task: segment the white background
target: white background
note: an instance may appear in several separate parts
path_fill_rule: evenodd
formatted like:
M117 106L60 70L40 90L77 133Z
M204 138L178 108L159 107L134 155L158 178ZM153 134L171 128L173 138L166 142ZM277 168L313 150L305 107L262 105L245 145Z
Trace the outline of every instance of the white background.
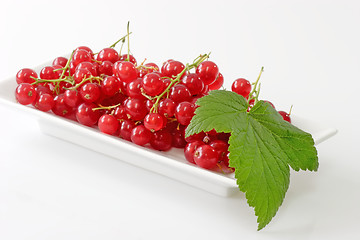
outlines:
M0 81L15 74L21 68L34 66L69 52L81 45L87 45L97 51L110 45L125 34L128 20L131 28L131 50L139 62L146 58L159 64L170 58L188 62L200 54L211 52L211 59L217 62L225 78L227 89L238 76L255 80L261 67L265 67L262 82L261 97L273 102L279 110L287 110L293 105L293 113L338 129L337 135L318 146L320 167L318 172L292 172L290 187L283 205L271 223L258 233L256 219L242 193L230 198L222 198L74 145L40 133L36 120L0 104L0 239L181 239L359 239L360 190L359 112L358 102L360 59L360 2L355 0L261 1L156 1L37 1L1 0L0 7Z

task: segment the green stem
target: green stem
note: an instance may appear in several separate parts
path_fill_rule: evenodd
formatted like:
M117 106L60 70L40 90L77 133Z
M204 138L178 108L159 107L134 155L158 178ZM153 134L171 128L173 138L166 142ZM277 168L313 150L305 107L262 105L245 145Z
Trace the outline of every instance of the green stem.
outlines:
M130 45L129 34L130 36L129 31L129 23L130 23L128 20L127 27L127 36L128 46L127 61L130 61Z
M108 48L114 48L120 41L124 42L125 40L132 32L127 32L127 34L118 40L113 44Z
M251 92L249 94L248 102L249 104L250 100L254 99L255 100L254 104L256 104L257 103L260 90L260 86L259 81L261 77L263 70L264 72L264 67L262 67L260 71L259 75L257 79L253 84L253 88ZM255 97L253 97L253 95L255 92ZM259 83L259 87L258 85Z
M117 107L121 105L121 103L118 104L110 106L101 106L100 104L100 106L96 108L92 108L93 111L105 109L108 110L110 110Z

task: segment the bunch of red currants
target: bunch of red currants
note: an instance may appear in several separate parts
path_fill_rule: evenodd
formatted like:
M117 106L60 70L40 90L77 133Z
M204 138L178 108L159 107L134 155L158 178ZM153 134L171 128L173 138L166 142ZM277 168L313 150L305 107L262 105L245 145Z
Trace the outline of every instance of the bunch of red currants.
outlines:
M184 148L185 157L189 162L194 163L203 168L221 171L227 173L233 170L228 165L228 141L230 134L211 131L207 133L201 133L185 138L185 129L194 115L197 99L222 86L224 79L217 65L213 62L208 60L208 54L201 55L191 64L187 64L174 60L168 60L159 67L156 63L144 63L138 64L134 56L129 53L121 54L112 47L102 49L99 53L95 53L88 47L82 46L75 49L69 58L61 57L55 58L51 66L46 66L42 68L39 74L28 68L21 69L16 75L17 87L15 93L16 98L19 103L25 105L30 105L39 110L46 112L52 112L59 116L71 119L89 127L97 127L103 133L119 137L141 146L147 146L160 151L169 151L172 147L179 148ZM233 91L248 99L251 89L251 83L244 79L236 79L231 87Z

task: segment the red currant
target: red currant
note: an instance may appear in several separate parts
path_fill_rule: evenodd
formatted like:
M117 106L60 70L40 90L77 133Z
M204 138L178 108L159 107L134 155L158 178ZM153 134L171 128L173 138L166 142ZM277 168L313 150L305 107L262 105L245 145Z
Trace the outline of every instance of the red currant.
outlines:
M65 67L67 63L68 59L64 57L58 57L54 59L52 63L53 66L60 65L61 67Z
M36 108L42 111L46 112L50 111L53 107L55 103L54 100L53 96L49 94L45 93L44 94L38 95L34 103L35 108Z
M79 92L80 96L84 101L89 103L92 102L96 102L100 97L101 91L99 85L95 83L86 83L81 87Z
M244 98L248 98L249 94L251 91L251 85L249 81L243 78L239 78L234 81L232 85L232 91L238 94L243 96Z
M163 92L164 88L165 85L163 81L157 73L150 73L146 74L142 80L142 81L141 85L147 95L151 96L155 96L158 95Z
M138 125L132 129L131 136L131 141L136 144L142 146L150 142L152 134L151 133L148 129L146 129L144 125Z
M112 76L108 76L104 78L104 79L101 83L101 91L104 95L108 96L112 96L116 93L120 91L120 87L121 83L116 77Z
M189 124L191 120L194 115L195 108L194 105L189 102L180 102L176 108L175 112L175 116L178 122L183 125L189 125Z
M189 90L185 85L181 84L174 85L176 86L171 87L170 91L170 95L169 95L172 100L176 103L177 103L185 101L190 101L191 99L191 94Z
M211 169L215 167L218 161L218 154L216 150L212 147L208 145L202 145L197 147L194 153L194 162L199 166L206 169Z
M27 105L31 104L35 101L37 94L37 93L34 86L28 83L20 83L22 84L18 85L15 91L15 95L16 99L19 103L23 105Z
M77 107L76 116L76 118L79 123L84 125L87 126L91 126L95 125L100 117L100 112L97 110L92 110L97 107L95 104L86 102L81 104Z
M98 123L99 130L104 133L111 135L114 135L117 131L119 127L119 122L113 115L105 114L99 118Z
M104 48L98 53L97 57L97 61L101 61L99 62L105 61L109 61L113 63L118 62L120 58L118 53L115 49L111 48Z
M217 90L221 88L224 82L224 79L222 74L220 73L219 73L215 81L212 83L208 85L210 91L211 90Z
M163 129L153 133L150 141L150 145L156 150L163 151L167 151L171 149L172 147L172 137L170 133L167 129Z
M135 123L132 121L127 119L123 121L122 121L120 125L120 137L128 141L131 141L131 134L132 130L135 126Z
M291 123L290 113L289 115L287 112L283 111L278 111L278 112L282 117L284 120L290 123Z
M121 81L128 83L136 79L137 79L138 73L136 68L134 64L130 62L124 61L120 62L119 60L118 62L114 63L113 68L113 72L116 76L120 78Z
M187 143L184 149L185 158L191 163L193 163L195 164L194 158L194 154L197 148L200 146L204 145L204 142L197 140L195 141L194 141Z
M189 73L182 78L182 82L189 90L191 94L192 95L196 95L202 92L202 91L204 87L204 83L203 82L196 73Z
M36 81L33 78L37 78L39 78L38 77L37 73L33 70L28 68L22 68L16 75L16 80L17 84L26 83L33 83ZM30 77L34 77L32 78Z
M146 115L144 119L144 124L145 128L146 128L152 132L158 131L158 130L162 129L164 125L164 121L162 116L158 113L150 113Z
M219 73L219 71L218 67L214 62L210 61L204 61L196 68L196 72L202 81L207 85L213 83L216 79Z

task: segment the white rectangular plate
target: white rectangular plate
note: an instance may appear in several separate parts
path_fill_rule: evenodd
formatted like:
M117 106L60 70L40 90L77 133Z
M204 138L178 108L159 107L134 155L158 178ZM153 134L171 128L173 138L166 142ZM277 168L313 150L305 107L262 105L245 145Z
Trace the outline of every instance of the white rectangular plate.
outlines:
M17 85L15 76L0 82L0 102L11 107L33 115L38 119L41 130L45 133L85 147L131 164L157 173L207 191L222 196L229 196L239 191L233 174L223 174L205 170L187 162L183 154L183 149L173 149L167 152L160 152L147 148L138 146L122 139L100 133L97 129L84 126L73 121L62 118L50 113L45 113L28 106L24 106L17 103L14 96L14 92ZM336 133L336 129L323 127L323 124L319 124L296 116L292 116L292 120L293 124L303 130L312 134L316 144L318 144L332 136ZM33 69L38 72L43 66L50 65L50 62Z

